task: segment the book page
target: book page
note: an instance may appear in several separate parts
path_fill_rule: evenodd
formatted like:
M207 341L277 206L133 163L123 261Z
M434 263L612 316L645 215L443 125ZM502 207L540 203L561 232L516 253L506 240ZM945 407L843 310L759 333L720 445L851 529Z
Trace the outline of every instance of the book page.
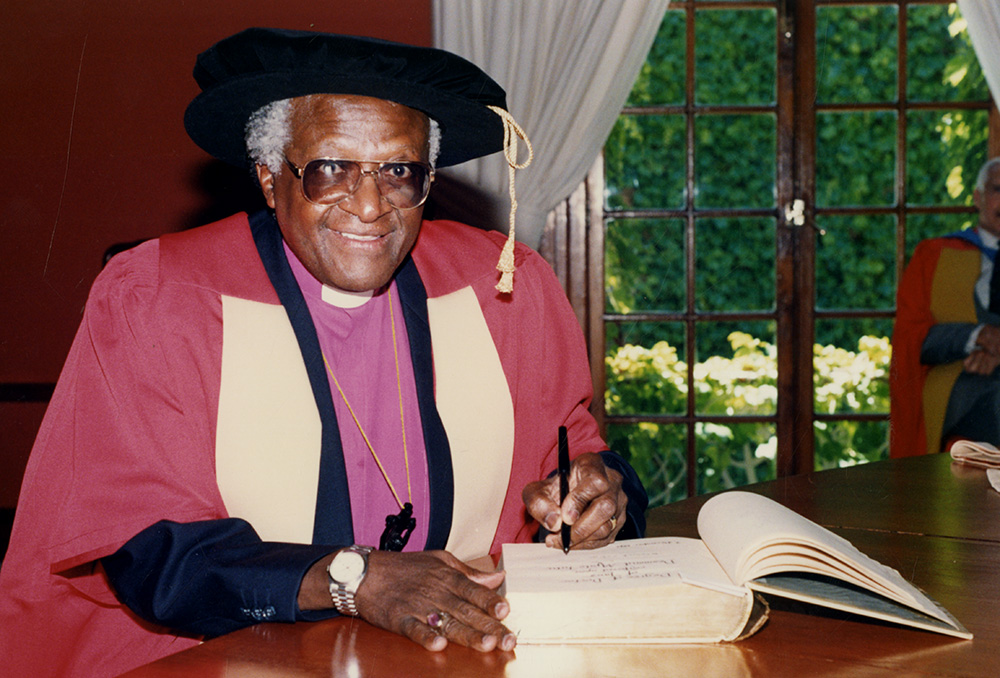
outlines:
M847 540L770 499L750 492L732 491L717 495L705 503L698 516L698 529L707 546L733 581L745 584L759 577L789 571L817 572L846 580L913 607L928 615L941 618L941 611L936 605L897 572L862 553Z
M900 596L895 587L886 585L883 580L869 575L866 571L855 566L839 557L828 554L817 547L789 541L771 543L756 550L752 580L757 580L765 576L786 573L790 571L816 573L840 579L857 586L863 587L884 596Z
M568 553L540 544L504 544L502 565L507 572L504 588L521 592L551 592L620 589L654 586L677 582L689 583L738 595L745 595L744 587L734 585L701 540L688 538L670 537L615 542L600 549L572 550Z
M848 612L966 639L970 639L974 636L944 608L937 606L939 615L928 615L913 607L902 605L882 596L876 595L862 588L842 584L837 581L814 575L800 574L784 574L771 577L756 578L751 585L753 590Z
M507 598L511 610L503 623L518 636L518 644L573 643L591 644L720 642L733 640L756 632L767 618L767 607L746 587L733 585L700 539L657 538L616 542L600 549L563 551L540 544L504 544L502 566L507 575L500 593Z

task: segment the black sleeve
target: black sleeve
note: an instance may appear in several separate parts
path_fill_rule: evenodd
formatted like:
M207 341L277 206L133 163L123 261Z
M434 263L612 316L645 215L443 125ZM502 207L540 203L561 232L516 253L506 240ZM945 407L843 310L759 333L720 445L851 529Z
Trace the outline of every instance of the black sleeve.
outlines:
M641 538L645 536L646 524L645 514L648 504L648 497L640 479L629 463L619 455L610 451L605 451L600 453L606 465L622 474L623 482L622 487L628 499L626 510L627 521L619 532L616 538L620 540L627 539Z
M121 601L141 618L187 635L213 637L264 621L293 621L334 616L336 611L303 612L298 609L297 598L301 581L311 565L338 548L325 545L310 545L263 542L247 522L239 519L222 519L187 523L161 521L140 532L117 551L101 561L112 587Z
M622 488L628 499L626 510L626 522L616 536L616 540L621 540L641 538L645 535L646 523L645 514L648 504L648 497L643 485L637 474L628 462L618 454L610 451L605 451L600 453L606 466L619 472L623 477ZM535 542L542 542L550 532L541 526L535 536ZM548 477L555 475L555 470Z
M938 365L963 359L967 355L965 348L972 333L977 326L977 323L939 323L930 328L922 344L920 358L921 363L927 365Z

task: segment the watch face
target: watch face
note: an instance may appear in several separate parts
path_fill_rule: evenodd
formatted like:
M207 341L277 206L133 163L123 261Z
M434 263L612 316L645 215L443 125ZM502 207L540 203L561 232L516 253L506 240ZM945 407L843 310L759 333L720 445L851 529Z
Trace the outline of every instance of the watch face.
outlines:
M364 573L365 567L365 560L363 556L353 551L343 551L334 558L329 568L329 573L332 578L339 582L350 582L359 577Z

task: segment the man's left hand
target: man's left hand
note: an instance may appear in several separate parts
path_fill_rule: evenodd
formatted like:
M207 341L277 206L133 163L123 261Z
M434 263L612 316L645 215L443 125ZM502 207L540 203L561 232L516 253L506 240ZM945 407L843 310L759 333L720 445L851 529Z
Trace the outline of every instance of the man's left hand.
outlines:
M600 455L595 453L584 453L573 460L570 473L570 490L564 503L560 506L559 479L557 475L544 480L530 483L523 489L522 498L529 513L551 533L546 538L546 544L551 547L562 548L560 531L563 521L572 526L571 535L571 548L597 548L612 543L624 524L626 517L627 496L622 488L622 475L605 465Z

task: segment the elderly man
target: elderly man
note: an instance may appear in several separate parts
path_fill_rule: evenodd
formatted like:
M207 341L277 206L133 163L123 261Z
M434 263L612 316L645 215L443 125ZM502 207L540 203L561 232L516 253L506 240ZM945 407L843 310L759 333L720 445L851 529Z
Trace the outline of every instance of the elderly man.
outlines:
M560 524L572 524L572 548L594 548L644 529L645 493L625 461L607 451L587 410L591 389L582 335L552 272L539 256L520 244L514 249L515 291L496 291L503 237L450 222L421 222L422 207L437 168L498 151L504 146L505 92L476 67L449 53L365 39L254 28L220 42L200 56L194 73L203 91L188 108L185 124L194 141L221 160L254 168L269 209L146 243L113 259L95 282L83 320L29 462L0 589L4 663L14 675L114 675L207 638L260 621L297 621L348 613L407 636L432 651L452 641L484 651L512 648L516 639L501 623L509 608L497 591L504 574L475 571L463 562L497 552L502 543L543 537L556 547ZM554 472L559 426L567 426L573 458L570 495L561 504Z
M892 457L939 452L951 439L964 438L1000 445L1000 357L1000 275L996 274L995 258L1000 237L1000 158L994 158L981 167L974 192L974 202L979 211L977 227L919 243L898 288L896 323L893 336L893 360L891 376Z

